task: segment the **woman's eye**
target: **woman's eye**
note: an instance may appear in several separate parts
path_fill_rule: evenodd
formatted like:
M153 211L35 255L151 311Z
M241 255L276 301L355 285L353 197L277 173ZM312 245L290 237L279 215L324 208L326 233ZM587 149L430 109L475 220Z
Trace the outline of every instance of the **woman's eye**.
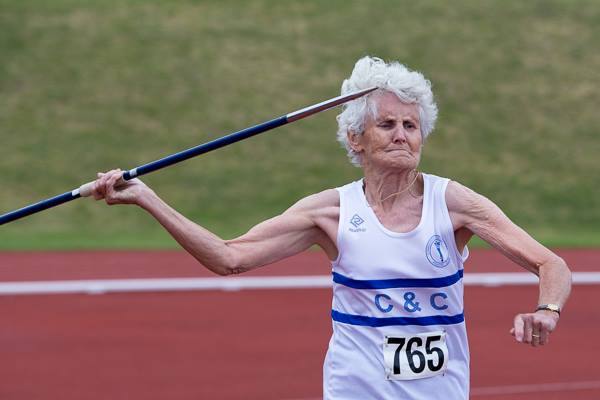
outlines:
M413 123L408 121L405 121L404 124L403 124L406 129L413 129L415 127Z

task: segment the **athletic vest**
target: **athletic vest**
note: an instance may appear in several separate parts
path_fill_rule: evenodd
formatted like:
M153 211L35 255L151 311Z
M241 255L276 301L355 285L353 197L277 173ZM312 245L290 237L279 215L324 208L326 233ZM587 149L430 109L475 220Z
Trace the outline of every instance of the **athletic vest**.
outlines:
M468 256L467 248L461 255L457 248L452 225L445 200L445 193L449 180L423 173L424 191L422 215L418 226L410 232L402 233L390 231L381 224L366 200L362 180L337 188L340 196L340 212L337 238L338 258L332 263L333 283L332 317L333 332L324 364L324 399L449 399L469 399L469 352L463 310L463 263Z

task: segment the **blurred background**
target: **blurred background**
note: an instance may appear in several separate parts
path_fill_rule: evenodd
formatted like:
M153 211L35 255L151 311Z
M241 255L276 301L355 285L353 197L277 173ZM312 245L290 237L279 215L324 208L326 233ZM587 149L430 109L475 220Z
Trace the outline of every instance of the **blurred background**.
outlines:
M440 111L438 124L425 147L421 170L456 180L493 199L511 218L549 246L599 246L600 194L598 188L600 141L598 137L600 93L600 6L597 1L400 1L268 1L36 0L18 1L0 0L0 214L72 189L95 178L96 172L118 167L127 169L337 95L358 57L370 55L401 62L431 79ZM226 238L243 233L255 223L281 212L305 195L343 184L360 176L335 140L335 111L329 111L143 178L177 210ZM79 200L0 228L0 249L173 248L177 246L149 216L132 207L107 207L88 200Z
M509 0L397 1L309 0L305 1L57 0L0 0L0 214L79 187L102 171L118 167L128 169L338 95L356 60L366 55L399 61L431 80L440 112L436 129L425 145L421 170L461 182L495 201L512 219L566 260L575 272L576 284L551 345L536 349L515 343L508 332L515 314L532 310L537 300L536 279L493 250L475 249L467 265L465 303L471 353L471 397L515 400L600 399L600 374L598 367L600 324L596 307L600 227L600 111L600 2L593 0ZM111 207L84 198L0 227L0 399L241 399L314 400L320 398L323 359L331 332L331 289L323 284L293 289L218 290L223 282L203 269L172 240L153 219L135 207ZM144 181L177 210L225 238L237 236L255 224L281 212L306 195L346 183L361 176L335 140L337 110L331 110L144 177ZM327 258L311 251L250 273L251 278L314 278L329 283ZM140 278L148 278L144 294L125 289L98 297L125 281L139 286ZM188 285L186 291L155 289L173 278ZM209 290L188 290L201 280ZM519 282L506 278L505 272L514 272ZM471 248L485 246L481 241L473 240ZM73 291L73 280L80 280L81 287Z

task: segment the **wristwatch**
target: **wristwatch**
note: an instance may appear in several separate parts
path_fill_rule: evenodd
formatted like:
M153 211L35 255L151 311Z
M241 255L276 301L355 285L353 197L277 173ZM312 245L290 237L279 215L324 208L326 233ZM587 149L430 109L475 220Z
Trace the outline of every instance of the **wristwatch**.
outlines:
M559 305L555 304L541 304L543 305L538 305L535 311L546 310L555 312L560 315L561 311L561 307Z

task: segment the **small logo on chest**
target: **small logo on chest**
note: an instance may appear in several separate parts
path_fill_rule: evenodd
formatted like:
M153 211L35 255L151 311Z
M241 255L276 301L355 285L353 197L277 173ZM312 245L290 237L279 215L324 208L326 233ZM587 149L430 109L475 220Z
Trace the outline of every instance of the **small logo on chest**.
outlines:
M438 235L433 235L429 240L426 247L426 255L429 262L433 265L440 268L446 267L449 264L450 260L448 248L444 240Z
M350 220L350 224L354 226L355 229L351 228L348 229L352 232L364 232L367 230L364 228L360 228L360 224L361 225L365 222L358 214L354 214Z

